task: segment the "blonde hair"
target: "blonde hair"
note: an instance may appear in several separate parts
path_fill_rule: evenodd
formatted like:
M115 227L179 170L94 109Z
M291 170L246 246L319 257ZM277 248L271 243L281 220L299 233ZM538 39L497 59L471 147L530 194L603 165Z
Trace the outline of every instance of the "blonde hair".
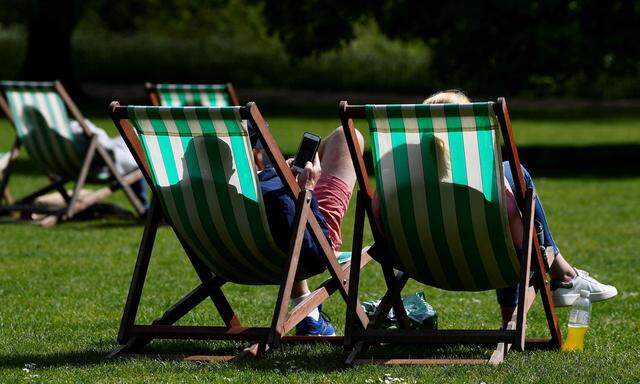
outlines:
M423 101L423 104L461 104L470 103L470 99L461 91L456 89L453 89L435 93Z
M453 89L435 93L423 101L423 104L463 104L470 103L469 99L462 91ZM438 164L438 171L440 180L447 178L450 174L451 168L449 157L445 155L445 150L444 143L441 138L435 136L434 139L436 147L437 158L439 159Z

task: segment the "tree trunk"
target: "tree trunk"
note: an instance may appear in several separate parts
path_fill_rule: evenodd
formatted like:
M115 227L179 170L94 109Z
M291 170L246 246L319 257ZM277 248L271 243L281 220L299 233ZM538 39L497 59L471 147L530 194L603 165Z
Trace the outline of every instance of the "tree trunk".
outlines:
M75 0L51 1L47 0L30 0L28 8L28 35L25 60L21 70L21 78L28 80L60 80L72 91L79 91L79 85L73 80L71 41L73 31L77 24L83 1Z

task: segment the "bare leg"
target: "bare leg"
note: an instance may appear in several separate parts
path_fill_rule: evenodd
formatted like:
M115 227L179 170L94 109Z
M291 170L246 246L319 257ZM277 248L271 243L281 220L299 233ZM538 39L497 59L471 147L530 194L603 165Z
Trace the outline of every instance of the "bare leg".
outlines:
M321 162L322 172L331 175L340 179L351 189L355 186L356 180L356 175L351 158L344 133L342 127L338 127L322 141L318 152ZM362 134L356 130L356 134L361 152L364 150L364 140Z
M305 295L311 292L310 291L308 287L308 285L307 280L300 280L302 281L297 281L293 283L291 297L293 298L297 298Z
M557 280L565 282L569 282L576 276L576 272L574 268L563 257L559 252L555 257L554 263L551 265L550 272L552 280Z
M341 179L351 191L355 185L356 176L351 159L345 136L341 127L337 127L332 133L322 140L321 144L318 150L318 154L320 158L322 170L322 174L330 175ZM291 296L294 298L300 297L310 292L306 280L302 280L294 283ZM360 132L356 131L356 133L361 150L363 150L364 144L364 140Z

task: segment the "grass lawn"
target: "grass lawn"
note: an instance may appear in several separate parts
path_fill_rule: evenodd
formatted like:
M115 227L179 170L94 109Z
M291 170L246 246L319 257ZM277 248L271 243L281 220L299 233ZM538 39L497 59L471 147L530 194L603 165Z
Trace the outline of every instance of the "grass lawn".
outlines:
M263 360L229 364L202 364L137 357L110 359L105 356L116 345L115 338L143 226L133 221L109 219L65 223L52 229L45 229L27 224L0 224L0 382L208 382L313 383L444 382L486 383L537 382L640 382L639 343L640 284L636 250L640 248L640 207L637 202L640 194L640 178L576 179L542 178L537 184L558 243L569 260L602 280L618 287L620 295L612 301L595 304L585 353L539 352L511 353L501 366L415 367L364 366L346 369L341 364L342 350L327 345L287 347L274 351ZM640 143L640 119L583 121L515 121L516 134L521 144L584 145L596 143ZM178 298L196 285L196 278L171 231L164 226L158 236L139 317L139 322L150 322ZM472 293L447 292L410 283L404 294L424 290L428 301L437 309L440 328L467 327L499 327L499 318L494 292ZM229 285L224 289L243 322L255 325L268 325L275 299L276 287L258 288ZM285 152L295 152L300 134L286 135L291 130L325 133L338 124L337 120L272 118L270 123ZM146 351L181 353L211 353L239 349L237 344L205 342L165 342L154 342ZM361 299L379 298L384 289L379 268L373 264L362 274ZM19 195L45 182L44 178L23 172L27 164L23 163L11 183L13 195ZM221 324L209 302L204 302L196 311L183 320L182 324ZM344 322L344 307L336 295L324 307L339 330ZM538 302L529 318L529 335L544 336L544 318ZM8 149L12 135L5 124L0 124L0 151ZM343 226L346 248L351 244L352 209ZM568 309L559 309L560 322L565 332ZM111 200L126 205L124 197L120 192ZM109 128L108 120L95 119L99 123ZM489 352L480 350L472 352L482 355Z

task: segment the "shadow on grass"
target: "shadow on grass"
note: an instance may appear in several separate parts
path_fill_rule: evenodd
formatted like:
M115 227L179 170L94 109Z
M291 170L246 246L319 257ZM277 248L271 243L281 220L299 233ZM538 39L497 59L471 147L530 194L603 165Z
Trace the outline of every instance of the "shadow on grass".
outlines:
M91 366L105 363L106 354L91 348L84 350L47 353L17 354L0 356L0 368L22 368L29 364L33 364L38 368L47 368L65 366Z
M119 364L137 360L144 360L152 362L162 362L173 361L177 364L221 364L236 368L272 372L277 369L282 374L303 372L312 373L327 373L349 369L343 362L347 355L340 346L334 346L326 343L308 344L286 344L275 350L270 350L260 358L246 358L238 361L218 363L199 363L182 360L187 356L237 356L247 344L231 342L216 342L171 340L173 341L157 341L147 346L135 354L129 354L114 358L108 356L110 349L116 347L110 343L101 343L95 347L81 350L46 353L17 354L0 356L0 368L17 369L33 364L39 369L54 368L65 366L78 367L88 367L107 364ZM370 348L365 358L369 359L402 358L488 358L493 350L488 347L463 346L430 348L425 346L378 346Z
M325 343L307 344L285 344L275 350L270 350L261 358L247 358L233 362L219 363L229 365L240 369L245 368L255 370L272 371L277 368L283 374L296 372L319 373L327 373L349 369L344 363L348 353L344 351L342 347ZM371 347L362 358L367 359L408 358L439 359L488 359L493 351L493 346L449 346L431 347L423 345L399 345L395 346L383 345ZM146 347L136 355L127 355L123 358L134 359L139 358L152 359L160 361L174 360L178 357L189 356L218 356L223 355L234 356L240 353L245 345L229 343L218 343L214 345L205 342L173 341L163 341Z

